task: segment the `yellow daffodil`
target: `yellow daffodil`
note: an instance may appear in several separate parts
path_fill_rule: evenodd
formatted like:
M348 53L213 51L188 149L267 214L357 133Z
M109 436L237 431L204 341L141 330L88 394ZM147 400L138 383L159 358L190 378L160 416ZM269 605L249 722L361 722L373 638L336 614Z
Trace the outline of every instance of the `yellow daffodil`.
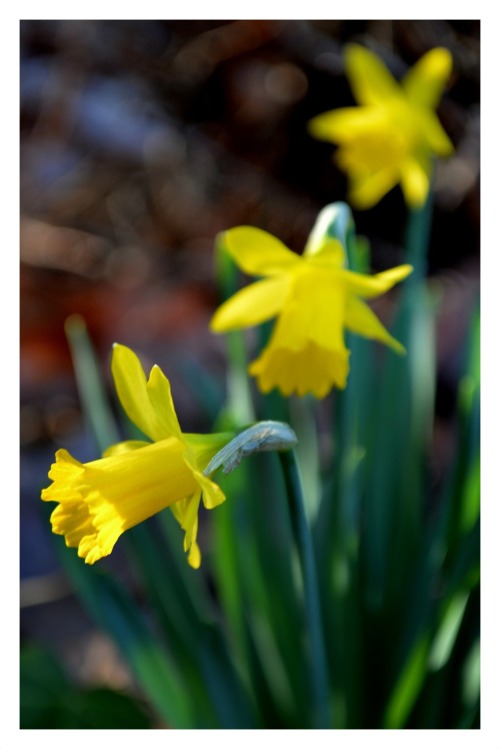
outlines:
M348 174L350 181L350 203L359 208L366 209L374 205L399 182L407 203L412 209L423 205L429 192L432 156L449 156L453 150L452 143L443 129L434 111L438 104L452 69L452 56L446 48L436 48L428 52L412 67L399 84L375 54L359 45L347 45L345 56L346 72L358 107L341 108L321 114L310 121L309 130L314 137L338 144L337 163Z
M402 265L370 277L350 271L345 266L345 251L338 239L319 240L327 209L321 213L302 256L297 255L269 233L250 226L237 227L224 233L222 240L227 251L242 270L251 275L265 277L242 289L220 306L211 321L211 331L218 333L256 325L276 316L277 320L269 342L261 354L249 367L249 374L256 376L260 390L266 393L277 386L286 397L296 392L300 397L311 391L318 399L326 396L333 386L345 388L349 368L349 352L344 343L344 329L365 337L381 341L399 353L404 353L404 347L393 338L363 300L378 296L406 277L413 269L408 265Z
M108 448L100 459L82 465L64 449L59 450L49 473L53 483L42 491L41 499L59 503L50 517L53 533L64 535L67 546L78 548L78 555L90 564L111 553L118 538L125 531L169 506L185 533L184 544L190 566L198 568L202 557L197 543L198 509L202 498L205 508L212 509L226 499L220 487L202 473L211 458L233 437L227 434L206 435L182 434L172 400L169 381L158 366L153 367L148 381L137 356L126 346L114 344L112 358L112 372L119 399L127 415L151 441L126 441Z

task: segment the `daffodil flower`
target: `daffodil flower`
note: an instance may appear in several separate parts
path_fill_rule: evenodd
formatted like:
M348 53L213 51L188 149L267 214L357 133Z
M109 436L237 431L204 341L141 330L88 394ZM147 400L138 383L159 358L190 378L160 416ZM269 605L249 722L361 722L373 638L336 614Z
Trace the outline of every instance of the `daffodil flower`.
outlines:
M286 397L296 392L300 397L311 391L317 398L324 398L333 386L345 388L349 369L349 353L344 341L344 329L365 337L383 342L398 353L405 353L404 347L393 338L363 300L381 295L408 275L413 268L409 265L402 265L372 276L352 272L345 267L345 251L339 240L331 238L319 240L322 225L329 209L325 209L318 218L302 256L297 255L269 233L250 226L236 227L224 233L222 243L237 265L247 274L265 277L239 291L219 307L211 321L210 328L217 333L253 326L278 316L269 342L260 355L249 367L249 373L256 377L260 390L265 394L277 386Z
M356 207L364 209L372 207L399 182L408 206L415 209L423 206L428 195L433 156L449 156L453 151L452 143L443 129L435 112L452 69L452 56L446 48L435 48L425 54L408 72L399 85L376 54L354 43L346 47L345 58L346 72L358 107L339 108L317 116L309 122L309 131L314 137L338 144L335 160L350 178L350 202Z
M123 532L169 506L185 533L184 544L190 566L198 568L202 559L196 540L200 500L208 510L223 502L226 498L219 486L203 473L207 464L231 438L232 434L199 435L182 434L173 404L169 381L158 366L153 366L148 382L137 355L127 347L115 343L112 356L112 372L119 399L129 418L151 441L126 441L108 448L101 459L82 464L63 449L58 450L49 474L52 484L41 492L41 500L59 503L50 517L53 533L64 535L67 546L78 548L78 555L90 564L111 553L116 542Z

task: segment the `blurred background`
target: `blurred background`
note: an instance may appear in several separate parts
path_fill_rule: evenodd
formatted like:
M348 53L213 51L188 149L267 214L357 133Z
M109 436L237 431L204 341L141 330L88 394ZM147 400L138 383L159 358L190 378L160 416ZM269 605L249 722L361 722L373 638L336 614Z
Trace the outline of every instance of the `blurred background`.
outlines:
M434 456L436 480L449 462L461 346L479 290L479 21L22 21L20 25L21 341L20 429L21 441L21 643L47 672L45 657L56 657L73 685L134 691L131 677L109 640L92 627L58 566L46 513L39 498L56 449L63 446L83 462L96 458L96 448L82 420L63 322L75 312L85 319L111 392L109 358L111 343L118 341L136 350L145 364L158 363L170 378L177 408L184 431L209 431L196 384L203 371L223 390L225 366L224 340L208 333L207 324L218 301L213 259L214 235L237 224L253 224L276 235L290 248L300 253L317 214L325 204L346 198L346 178L332 162L333 145L313 140L307 133L307 121L317 113L354 103L341 61L343 44L352 40L373 48L398 79L429 48L446 45L454 57L453 77L437 112L456 149L452 158L438 165L428 272L439 285L441 302L437 341L438 373ZM354 213L357 232L370 238L374 272L402 262L406 207L397 188L372 210ZM130 573L118 547L115 553L102 563L126 578ZM384 318L384 301L376 310Z

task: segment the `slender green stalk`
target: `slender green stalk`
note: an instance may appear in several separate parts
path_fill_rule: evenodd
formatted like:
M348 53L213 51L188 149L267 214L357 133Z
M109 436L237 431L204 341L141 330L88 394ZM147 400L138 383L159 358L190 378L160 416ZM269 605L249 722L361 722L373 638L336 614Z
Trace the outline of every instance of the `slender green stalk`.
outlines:
M232 421L239 425L249 423L255 420L254 410L247 375L247 356L243 331L230 331L226 336L228 363L227 385L228 391L228 406ZM226 300L237 290L238 282L238 271L229 254L225 251L223 233L216 236L215 247L216 271L221 299Z
M432 176L431 179L431 184L426 201L422 207L417 209L409 209L406 230L406 256L405 260L412 265L414 269L412 274L408 278L406 284L406 288L415 286L426 277L427 271L427 253L430 235L432 219L433 201Z
M313 697L313 724L315 728L332 728L332 721L330 713L326 652L321 622L320 601L312 539L307 521L301 480L295 455L291 449L279 453L287 492L292 528L295 538L302 572L305 600L305 618L309 636L311 689Z

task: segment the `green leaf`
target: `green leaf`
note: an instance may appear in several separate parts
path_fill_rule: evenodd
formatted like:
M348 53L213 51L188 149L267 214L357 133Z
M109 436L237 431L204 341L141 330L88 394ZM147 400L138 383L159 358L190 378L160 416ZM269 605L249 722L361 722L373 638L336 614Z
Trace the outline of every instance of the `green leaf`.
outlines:
M420 692L426 672L429 643L428 636L422 636L413 649L404 668L401 672L398 680L387 706L384 728L403 728L410 712Z
M178 527L168 511L161 514L161 525L165 535L161 538L152 523L144 523L130 531L128 541L134 555L137 567L140 571L144 588L179 671L190 688L190 697L196 722L192 727L205 728L252 728L255 723L253 711L238 674L225 648L223 635L215 623L215 611L209 605L200 577L200 572L188 568L182 546Z
M308 689L304 679L304 652L297 586L294 573L290 522L285 501L283 484L276 458L272 453L251 456L233 473L220 479L229 500L212 514L215 541L211 557L229 631L234 637L236 650L244 660L246 676L261 710L275 727L306 727L310 725ZM261 695L267 691L274 697L266 706L261 703ZM261 692L263 679L267 688Z
M102 381L102 375L91 343L87 333L85 322L79 315L72 315L66 320L65 328L72 355L77 383L84 416L93 434L95 440L101 452L111 445L119 441L119 433L106 396L106 390Z
M84 565L73 549L66 548L61 538L54 539L62 565L70 578L83 605L94 622L116 642L124 658L131 668L138 682L154 708L167 724L174 728L183 728L192 727L194 721L188 686L165 651L154 638L152 632L146 625L137 604L114 579L103 571Z
M458 631L461 624L468 598L468 592L460 591L447 602L446 608L442 616L442 620L431 647L429 655L429 668L436 671L443 667L448 661L457 636Z

